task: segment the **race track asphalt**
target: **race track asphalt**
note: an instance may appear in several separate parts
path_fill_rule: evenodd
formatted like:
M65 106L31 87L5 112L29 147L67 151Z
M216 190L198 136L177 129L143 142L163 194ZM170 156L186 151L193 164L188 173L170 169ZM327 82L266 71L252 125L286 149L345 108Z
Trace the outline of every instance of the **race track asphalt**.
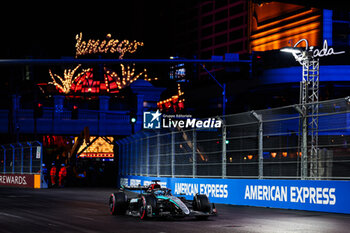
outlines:
M111 216L107 206L109 194L116 190L105 188L81 188L43 189L39 190L10 188L0 188L0 233L60 232L117 233L127 232L178 233L201 233L208 232L215 233L238 232L306 232L310 233L333 232L350 232L350 215L289 210L225 205L216 205L219 215L206 221L197 220L193 218L179 219L159 219L143 221L137 218L128 216Z

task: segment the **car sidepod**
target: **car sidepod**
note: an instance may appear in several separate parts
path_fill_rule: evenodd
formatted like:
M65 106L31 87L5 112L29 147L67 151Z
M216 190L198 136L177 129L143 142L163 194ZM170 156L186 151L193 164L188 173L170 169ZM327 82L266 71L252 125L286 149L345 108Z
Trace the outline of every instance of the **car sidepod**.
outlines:
M159 196L156 198L160 199L167 200L174 205L174 208L178 209L181 213L181 215L188 216L190 213L190 211L186 204L180 199L178 197L172 196Z

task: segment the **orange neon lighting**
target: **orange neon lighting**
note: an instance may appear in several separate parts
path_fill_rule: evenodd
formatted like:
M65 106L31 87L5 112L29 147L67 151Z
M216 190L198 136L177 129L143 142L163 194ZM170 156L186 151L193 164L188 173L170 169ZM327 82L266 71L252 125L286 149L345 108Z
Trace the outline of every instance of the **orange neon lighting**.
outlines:
M102 152L98 153L83 153L80 155L79 156L79 157L84 158L114 158L114 154L112 153L105 153Z
M305 38L309 41L310 45L317 46L318 44L318 40L320 32L320 22L315 22L308 25L302 27L289 30L282 33L275 34L259 39L251 41L252 51L264 51L268 50L279 49L283 47L288 46L288 42L291 40L296 41L300 40L301 38Z
M316 21L316 20L320 19L320 18L319 14L318 16L315 16L302 20L296 22L281 26L270 29L265 31L256 33L251 36L252 39L257 39L261 37L271 35L272 33L276 33L278 34L283 30L285 30L289 28L294 28L289 30L296 30L298 29L304 31L308 28L308 25L304 25L307 24L309 22L311 23ZM318 27L320 24L318 21L317 23ZM260 27L258 27L258 30L260 30Z
M277 3L256 8L257 12L257 16L256 18L258 22L254 23L251 36L250 35L251 43L250 42L252 51L259 51L276 50L286 46L290 46L294 43L302 38L304 38L308 40L312 46L319 46L321 42L320 38L322 26L321 25L322 18L320 9L313 8L299 13L295 11L302 10L295 5L288 4ZM271 20L265 24L261 24L264 22L264 18ZM295 14L289 16L284 14L295 12Z
M84 143L81 146L78 151L78 153L81 153L79 157L96 158L113 158L114 156L113 145L110 144L103 139L103 138L100 137L90 145L88 147L84 139ZM114 141L113 137L106 137L112 142ZM96 138L93 136L90 137L90 142L94 140ZM76 136L75 140L79 139Z
M311 13L316 12L314 11L316 10L312 9L308 11L307 11L297 14L294 15L289 17L284 18L280 20L276 20L270 23L264 24L257 27L257 30L261 30L265 28L271 27L272 26L277 25L283 22L295 19L296 20L298 21L294 22L297 24L302 21L311 21L311 18L314 18L312 17L310 17L304 20L299 20L296 18L304 16ZM320 15L316 15L318 16L313 16L316 17L320 17ZM291 24L287 24L289 25L293 24L292 22Z

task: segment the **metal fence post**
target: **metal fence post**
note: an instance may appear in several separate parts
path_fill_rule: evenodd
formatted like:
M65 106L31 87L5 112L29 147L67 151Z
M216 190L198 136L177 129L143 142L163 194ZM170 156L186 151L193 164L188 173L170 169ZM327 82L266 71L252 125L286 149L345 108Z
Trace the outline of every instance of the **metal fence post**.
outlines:
M22 144L18 143L19 146L20 144L21 150L21 174L23 174L23 151L24 153Z
M123 150L122 148L123 152L123 174L124 176L128 175L127 170L128 163L128 159L127 155L128 147L127 140L123 139Z
M295 109L298 111L302 118L302 129L301 148L301 179L304 180L307 176L307 135L308 133L307 115L306 113L307 111L305 106L301 106L303 107L303 109L299 109L301 108L297 105L294 105ZM299 134L300 136L300 131Z
M40 174L41 178L43 176L42 173L43 156L43 148L42 143L41 143L38 141L35 142L39 144L39 146L37 148L38 151L40 148Z
M257 114L255 111L251 111L251 115L257 120L258 124L258 161L259 170L258 177L259 179L263 179L263 126L262 115Z
M139 152L139 175L142 176L143 174L142 163L143 165L143 143L144 145L143 140L143 138L140 138L140 142L139 147L140 145Z
M115 144L113 145L118 145L118 176L122 175L121 174L121 147L120 142L116 141L114 141ZM116 155L114 158L116 159Z
M15 160L15 148L11 143L10 145L12 148L12 173L16 172L15 171L15 162L14 164Z
M197 142L196 138L197 134L196 135L196 131L197 130L193 129L192 142L192 174L193 178L196 178L197 172L197 158L196 147L197 149L196 140Z
M3 161L4 167L3 168L3 172L6 173L6 148L2 145L0 146L3 148L4 152L3 157L4 155L3 159L4 163Z
M125 170L126 164L126 160L125 155L126 149L125 142L123 139L121 146L121 155L120 157L122 165L121 172L122 175L126 175L126 168Z
M119 171L120 175L125 175L124 172L124 159L125 161L124 156L124 140L120 140L119 145L120 145L119 148L119 154L118 158L120 162L120 164Z
M130 171L131 163L131 158L130 154L131 156L130 149L130 142L131 141L127 140L127 148L126 148L127 150L127 154L126 155L127 159L128 163L127 161L126 173L127 175L131 175Z
M171 177L175 178L175 131L172 131L171 134Z
M223 179L226 178L227 174L226 161L227 163L226 158L226 126L224 122L222 129L222 177Z
M301 154L302 152L301 159L301 179L303 179L304 180L307 176L307 166L308 168L307 153L307 117L305 116L303 116L302 122L302 139Z
M157 160L156 165L156 174L158 178L160 174L160 134L158 131L157 136L157 157L156 162Z
M29 167L29 172L32 173L32 154L33 156L32 151L32 146L29 141L28 143L27 141L28 146L29 144L30 150L30 160L29 164L30 162Z
M128 158L129 162L128 167L128 175L133 175L133 156L132 158L133 153L132 148L133 150L132 143L131 139L128 139Z
M128 175L128 166L129 162L128 157L128 141L126 139L122 139L124 140L123 143L123 164L124 162L123 169L123 173L125 176Z
M138 167L139 151L139 140L136 139L138 138L135 138L134 143L134 151L133 149L134 155L134 175L137 175L138 173Z
M146 167L146 176L149 176L149 138L147 135L146 142L146 161L145 165Z

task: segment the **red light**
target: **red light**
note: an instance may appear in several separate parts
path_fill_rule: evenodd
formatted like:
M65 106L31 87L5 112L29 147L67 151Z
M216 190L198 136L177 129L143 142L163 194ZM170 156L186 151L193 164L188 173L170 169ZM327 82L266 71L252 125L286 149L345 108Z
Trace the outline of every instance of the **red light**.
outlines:
M259 55L256 56L257 59L261 59L261 56Z
M40 109L43 105L41 103L37 103L39 104L37 105Z
M74 110L78 109L78 106L74 105L73 108Z

